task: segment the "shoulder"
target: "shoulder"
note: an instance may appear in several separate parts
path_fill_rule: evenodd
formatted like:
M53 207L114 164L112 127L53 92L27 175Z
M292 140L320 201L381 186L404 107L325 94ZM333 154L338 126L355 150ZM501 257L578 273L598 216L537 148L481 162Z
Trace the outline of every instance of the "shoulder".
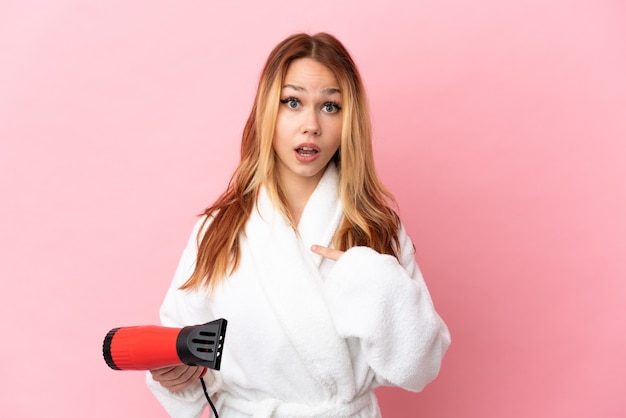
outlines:
M410 266L415 264L415 252L416 254L415 246L404 225L400 220L397 233L398 241L398 258L401 264L406 267Z
M198 243L206 232L213 218L206 215L201 215L196 221L193 226L187 242L187 248L190 249L190 248L197 249L198 247Z

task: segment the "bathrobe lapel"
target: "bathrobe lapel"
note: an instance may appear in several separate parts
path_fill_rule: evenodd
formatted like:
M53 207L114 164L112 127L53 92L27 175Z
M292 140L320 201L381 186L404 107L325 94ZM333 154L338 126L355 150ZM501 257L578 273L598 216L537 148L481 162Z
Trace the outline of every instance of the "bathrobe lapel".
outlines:
M331 163L310 198L302 214L298 234L275 209L264 189L259 195L258 210L253 211L246 228L246 236L244 240L248 245L249 255L253 262L256 276L276 316L277 322L284 332L313 376L332 394L336 393L336 386L355 386L348 349L345 341L338 336L327 306L323 291L323 278L319 270L322 258L309 250L312 244L329 246L333 235L342 217L342 209L338 194L336 168Z

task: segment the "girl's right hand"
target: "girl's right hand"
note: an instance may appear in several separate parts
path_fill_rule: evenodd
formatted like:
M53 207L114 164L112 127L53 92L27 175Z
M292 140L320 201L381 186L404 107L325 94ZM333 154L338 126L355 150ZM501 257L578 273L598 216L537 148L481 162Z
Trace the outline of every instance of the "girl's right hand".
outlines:
M206 368L200 366L178 365L180 366L175 366L152 370L150 370L153 380L154 380L172 392L179 392L185 389L198 380L202 375Z

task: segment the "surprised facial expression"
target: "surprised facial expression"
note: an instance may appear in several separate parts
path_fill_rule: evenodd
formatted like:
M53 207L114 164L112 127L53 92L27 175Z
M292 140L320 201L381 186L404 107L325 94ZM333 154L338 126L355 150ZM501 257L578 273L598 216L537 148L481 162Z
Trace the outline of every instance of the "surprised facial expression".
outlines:
M300 184L319 181L327 165L340 146L342 127L342 116L341 112L342 94L335 76L327 67L310 58L302 58L294 61L290 64L282 87L280 103L273 142L273 147L277 160L277 168L281 181Z

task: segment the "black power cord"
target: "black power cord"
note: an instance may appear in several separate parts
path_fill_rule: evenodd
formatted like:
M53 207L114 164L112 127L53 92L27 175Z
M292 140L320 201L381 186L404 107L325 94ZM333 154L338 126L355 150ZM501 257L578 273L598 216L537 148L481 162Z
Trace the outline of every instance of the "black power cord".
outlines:
M204 394L213 412L215 418L219 418L217 411L215 407L208 394L206 385L203 377L200 377L201 384L204 392Z

